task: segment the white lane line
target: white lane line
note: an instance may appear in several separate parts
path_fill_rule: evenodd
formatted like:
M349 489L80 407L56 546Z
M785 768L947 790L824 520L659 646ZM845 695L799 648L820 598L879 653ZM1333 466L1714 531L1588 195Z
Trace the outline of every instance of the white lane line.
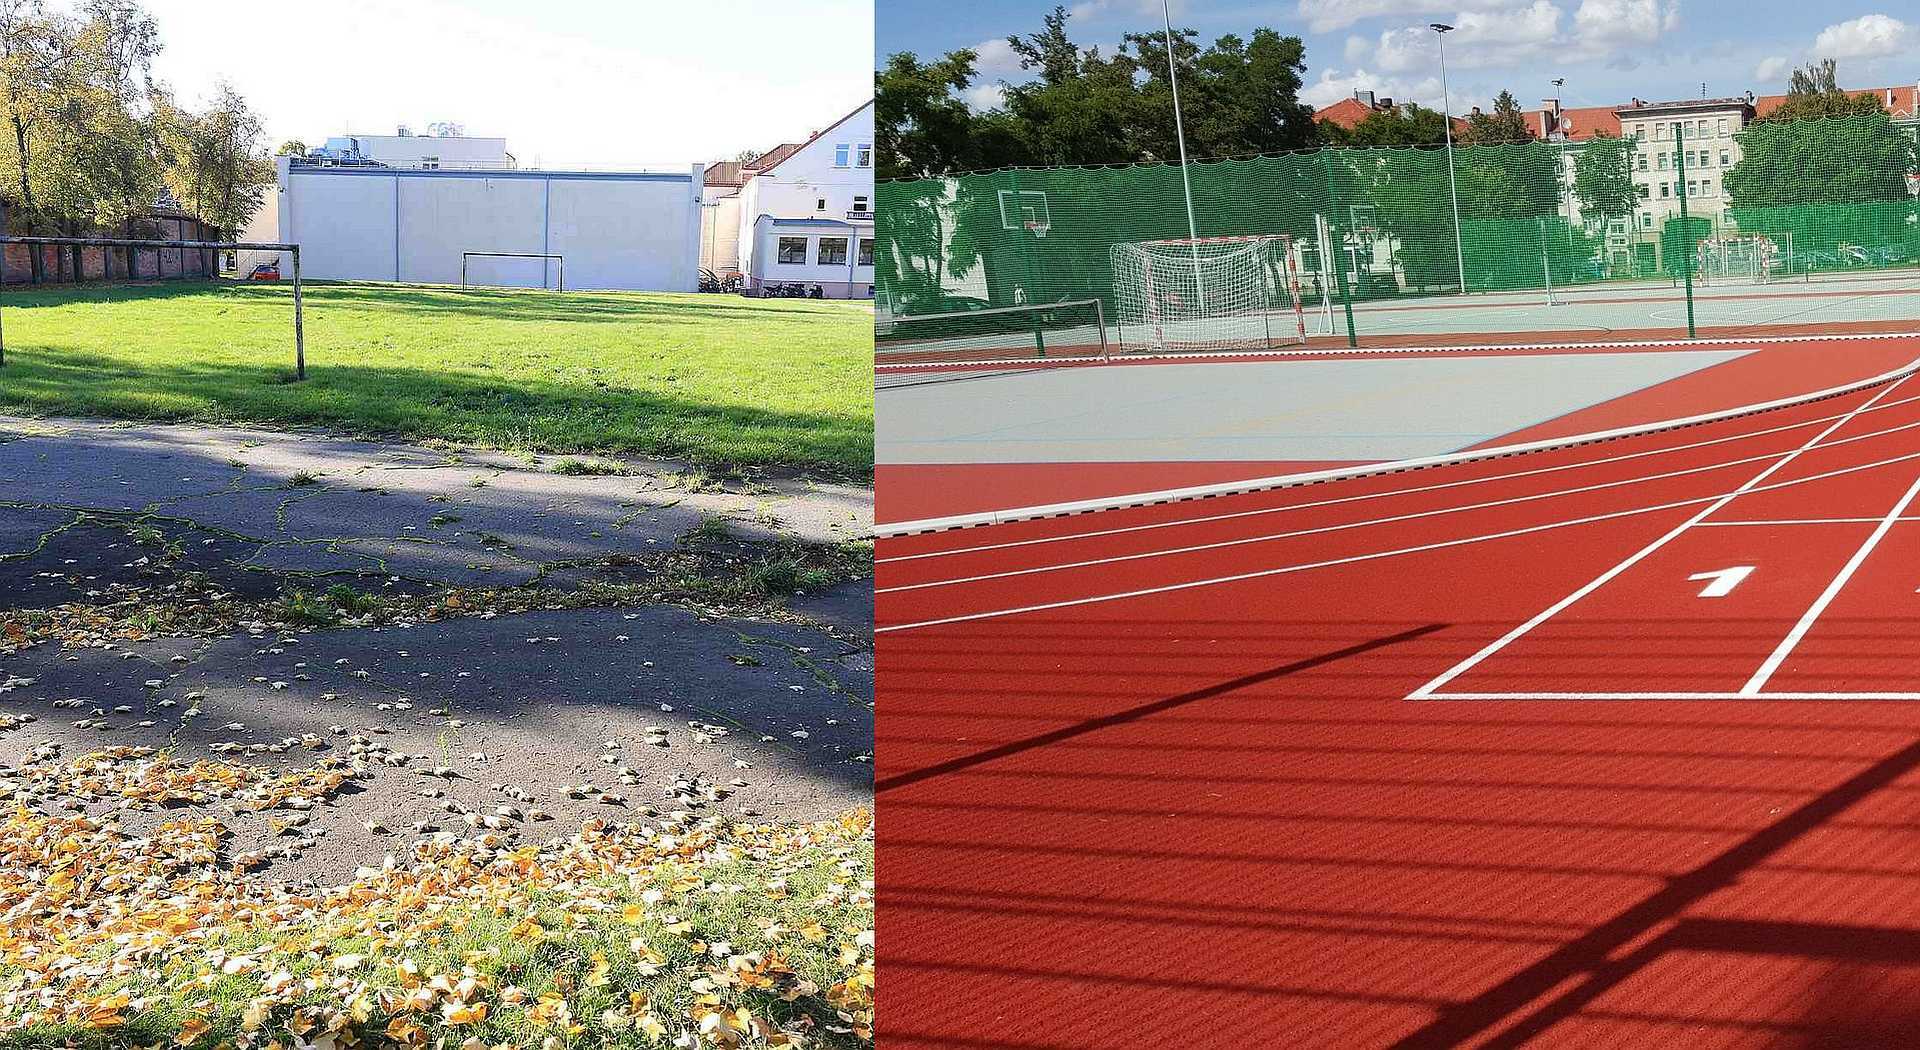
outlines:
M1444 692L1429 694L1425 699L1433 700L1552 701L1625 700L1883 700L1920 701L1920 692L1803 692L1799 691L1725 692L1543 692Z
M1283 506L1181 518L1127 526L877 558L876 564L906 562L1118 535L1324 507L1511 480L1592 467L1608 466L1632 460L1758 438L1819 425L1840 418L1845 412L1727 436L1577 462L1413 487L1386 490ZM1875 406L1870 412L1881 412L1920 401L1920 394Z
M1883 518L1875 517L1840 517L1834 518L1782 519L1734 520L1704 521L1697 527L1790 526L1839 524L1872 524L1880 522ZM1920 521L1920 517L1904 516L1900 521Z
M1740 492L1707 496L1444 541L1323 561L1285 566L1222 577L1184 582L1130 591L942 618L876 628L876 634L1100 603L1292 573L1466 545L1726 500ZM1920 460L1920 451L1751 489L1748 493L1785 489L1902 462Z
M1853 555L1740 691L1745 694L1758 693L1796 647L1804 636L1857 571L1861 565L1920 493L1920 476L1913 483L1894 507L1880 522L1878 526L1856 550Z
M1875 403L1907 381L1908 376L1892 383L1794 450L1786 454L1739 488L1708 505L1679 525L1593 580L1515 628L1408 695L1409 700L1425 699L1433 693L1596 590L1673 541L1696 524L1757 486L1850 421L1863 409Z
M1159 558L1328 533L1514 505L1711 472L1770 460L1784 453L1772 452L1650 475L1637 475L1622 479L1507 498L1302 529L1090 559L875 588L875 594L920 590ZM1920 427L1920 420L1879 431L1843 438L1820 447L1824 450Z

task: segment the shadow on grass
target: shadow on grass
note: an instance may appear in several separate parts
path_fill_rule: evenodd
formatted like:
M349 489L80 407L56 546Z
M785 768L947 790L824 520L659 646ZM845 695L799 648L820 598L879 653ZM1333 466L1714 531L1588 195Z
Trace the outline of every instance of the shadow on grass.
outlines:
M844 301L789 299L750 299L735 295L653 292L568 291L563 293L535 288L461 288L450 286L307 281L302 285L306 312L336 308L392 314L425 314L455 322L461 314L493 320L548 323L698 322L818 325L823 317L844 317L857 324L862 314ZM27 308L85 303L159 301L197 297L221 297L244 303L267 305L283 299L291 310L292 282L175 281L160 283L109 283L9 288L0 297L0 307Z
M341 428L362 435L444 439L496 447L560 453L607 452L686 460L708 467L789 466L856 479L872 478L873 425L856 414L792 411L752 403L752 390L742 390L738 402L716 402L649 391L522 378L496 379L463 373L310 360L309 381L289 384L287 365L171 364L163 368L138 368L123 359L30 344L9 346L6 369L0 372L0 411L164 421L319 425Z

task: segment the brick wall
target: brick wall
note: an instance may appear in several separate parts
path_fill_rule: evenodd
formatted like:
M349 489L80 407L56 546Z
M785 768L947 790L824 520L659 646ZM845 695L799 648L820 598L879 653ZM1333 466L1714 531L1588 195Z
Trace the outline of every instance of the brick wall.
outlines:
M134 280L202 279L215 275L219 261L213 252L169 248L135 249ZM68 246L8 244L4 246L4 271L6 284L24 284L32 281L32 254L37 251L41 255L43 280L50 282L74 282L74 252ZM160 240L219 240L221 232L192 218L173 214L158 214L136 222L135 236ZM126 248L81 248L80 253L80 278L84 280L129 280ZM125 229L91 236L127 237Z

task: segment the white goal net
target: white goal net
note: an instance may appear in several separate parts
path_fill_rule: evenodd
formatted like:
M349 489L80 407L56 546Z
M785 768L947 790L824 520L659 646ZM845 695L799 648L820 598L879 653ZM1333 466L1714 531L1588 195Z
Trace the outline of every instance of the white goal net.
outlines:
M1121 346L1169 351L1255 349L1304 344L1308 334L1293 238L1283 235L1165 240L1116 244L1110 248Z
M1733 282L1766 282L1771 274L1787 272L1791 259L1790 234L1779 237L1757 234L1707 238L1698 244L1698 272L1709 281L1718 280Z

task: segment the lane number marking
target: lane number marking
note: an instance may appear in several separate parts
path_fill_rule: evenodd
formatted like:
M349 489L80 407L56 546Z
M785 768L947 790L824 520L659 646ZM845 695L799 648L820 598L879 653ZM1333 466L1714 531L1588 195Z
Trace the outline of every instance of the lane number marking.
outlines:
M1711 581L1700 591L1698 596L1704 598L1717 598L1726 596L1731 592L1754 571L1755 566L1736 566L1724 569L1698 573L1687 577L1691 581Z

